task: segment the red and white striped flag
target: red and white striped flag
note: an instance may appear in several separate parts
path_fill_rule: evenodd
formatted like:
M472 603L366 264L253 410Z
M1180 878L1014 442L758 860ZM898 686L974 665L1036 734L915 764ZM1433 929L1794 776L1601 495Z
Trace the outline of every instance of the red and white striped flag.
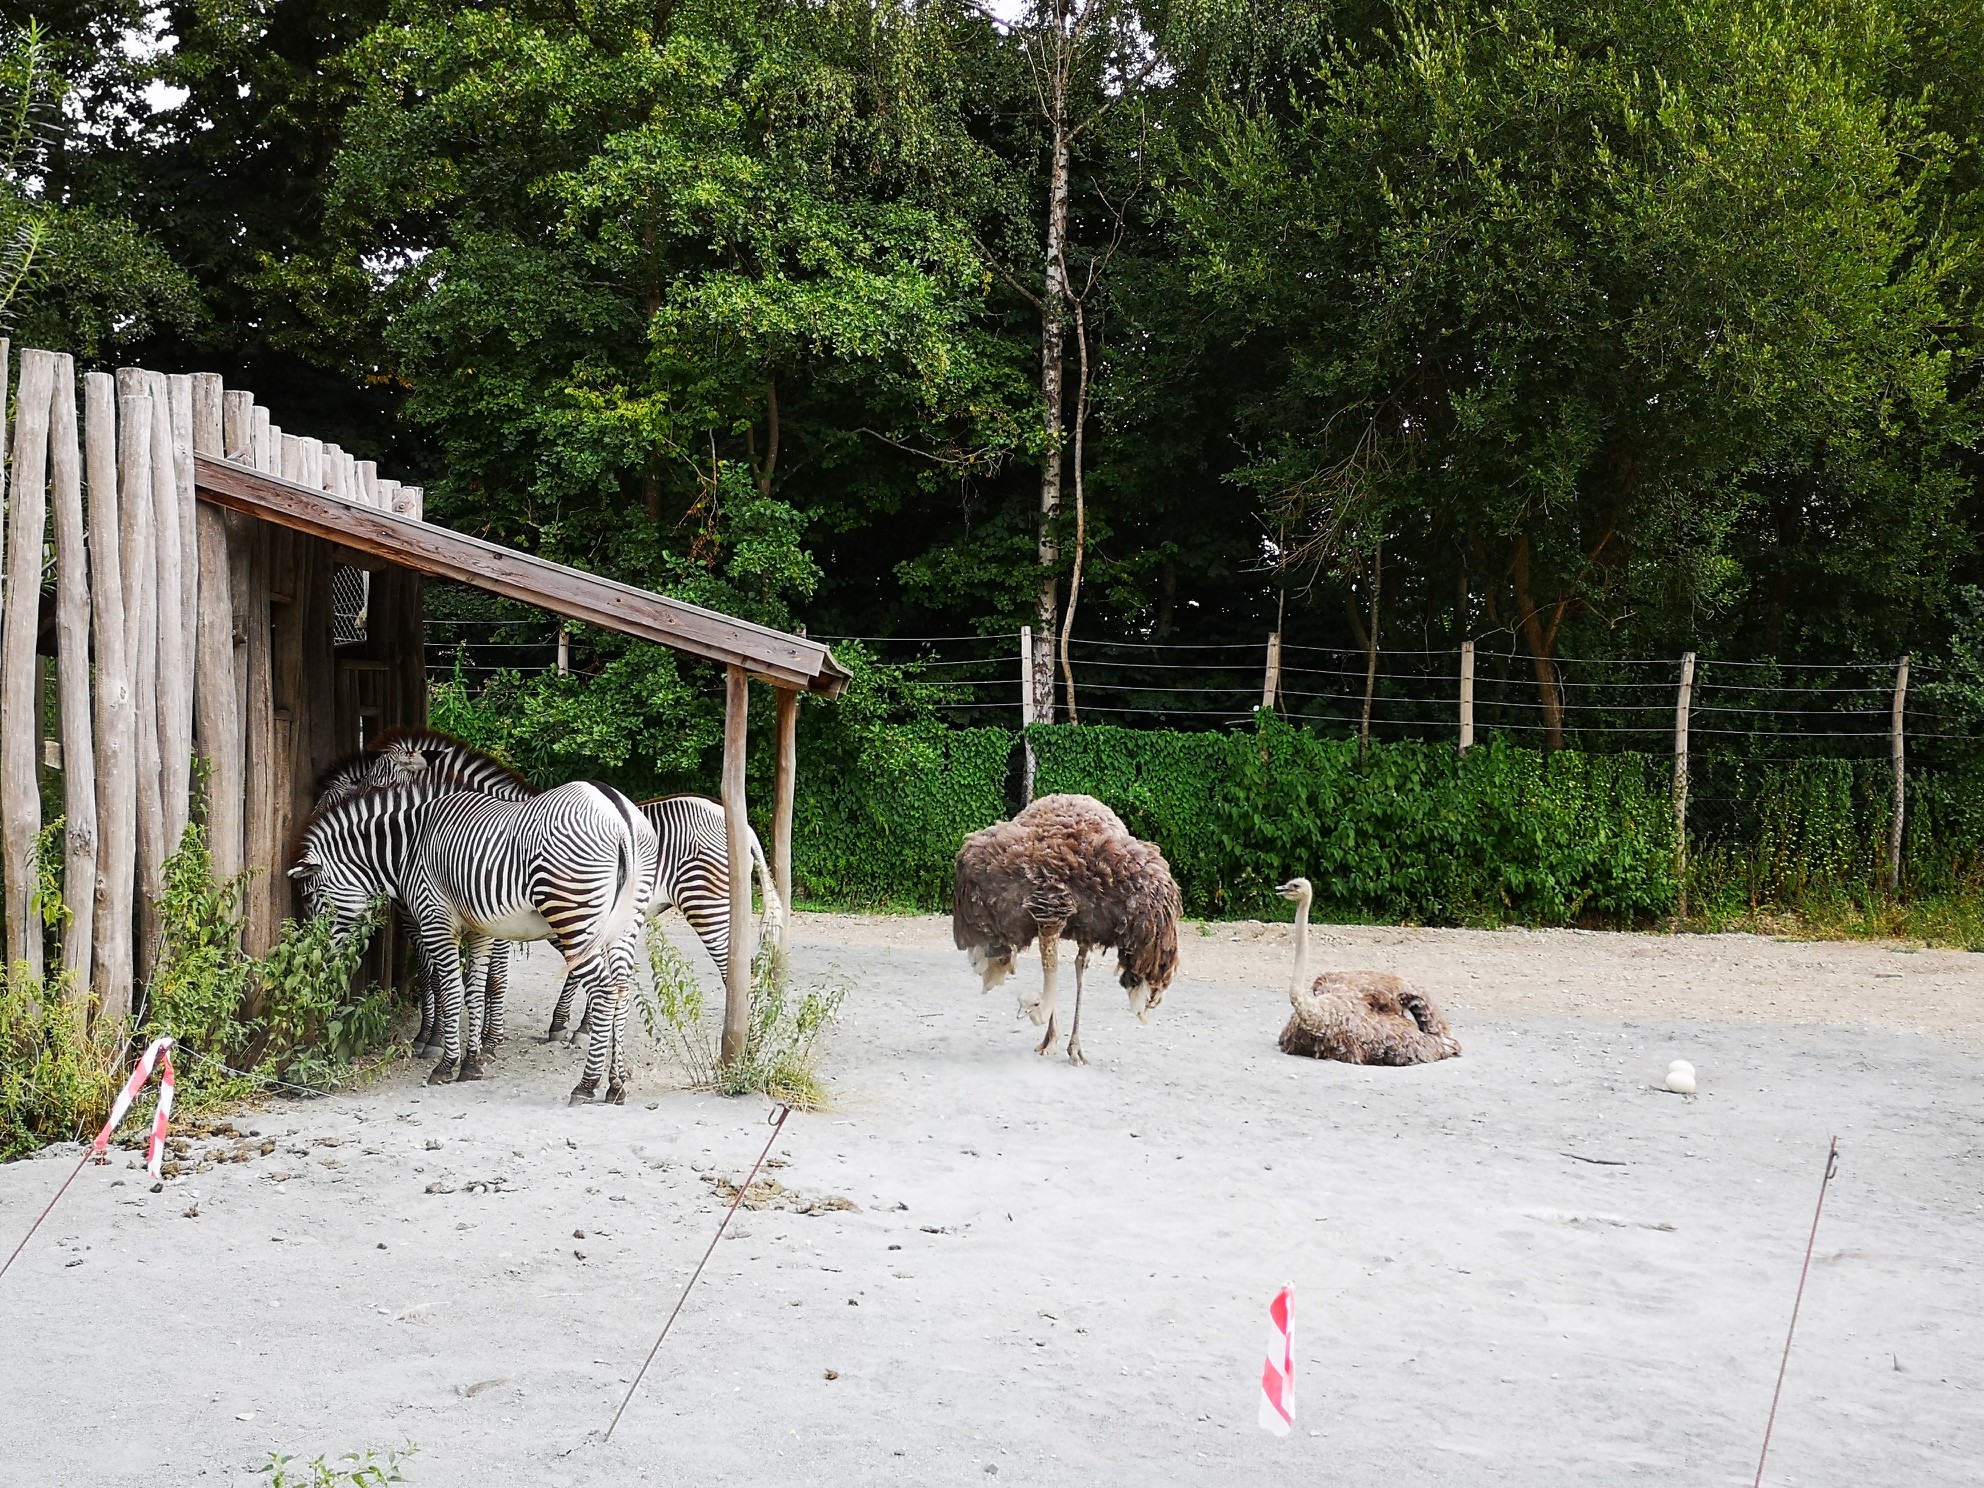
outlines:
M1270 1315L1275 1330L1273 1347L1264 1362L1259 1425L1277 1435L1287 1435L1291 1430L1294 1406L1294 1385L1292 1307L1292 1286L1284 1285L1271 1302Z
M146 1050L117 1097L108 1119L96 1138L92 1149L94 1156L102 1157L117 1127L124 1118L156 1067L160 1081L156 1111L148 1144L147 1171L152 1178L158 1179L174 1090L174 1072L169 1053L173 1040L170 1036L155 1040Z

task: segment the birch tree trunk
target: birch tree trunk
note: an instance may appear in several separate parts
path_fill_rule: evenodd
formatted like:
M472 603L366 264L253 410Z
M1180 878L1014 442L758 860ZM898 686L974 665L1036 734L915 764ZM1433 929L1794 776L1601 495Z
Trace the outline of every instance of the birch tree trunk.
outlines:
M1061 508L1063 466L1065 347L1067 308L1066 252L1069 217L1070 126L1069 95L1075 39L1071 31L1072 0L1053 0L1051 36L1043 47L1044 91L1051 155L1044 240L1044 292L1041 298L1041 390L1044 447L1038 518L1037 560L1040 570L1034 627L1033 689L1036 721L1052 723L1055 709L1053 666L1055 636L1059 635L1058 568L1060 554L1054 528Z

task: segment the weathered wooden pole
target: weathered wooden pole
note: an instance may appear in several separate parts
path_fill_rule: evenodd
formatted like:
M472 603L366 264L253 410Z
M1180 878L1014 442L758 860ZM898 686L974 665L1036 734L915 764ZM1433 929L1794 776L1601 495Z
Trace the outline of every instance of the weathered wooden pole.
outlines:
M173 466L172 506L177 519L180 561L179 596L179 643L186 673L175 697L174 737L184 738L187 784L182 804L174 804L175 831L170 845L176 850L192 807L192 763L196 739L199 608L199 558L197 504L194 473L194 379L189 373L166 377Z
M154 441L152 488L154 508L157 650L156 700L164 854L176 852L189 816L192 738L192 659L187 652L184 596L188 564L180 507L174 421L169 380L161 374L150 373ZM140 944L140 969L148 974L153 935ZM153 901L163 892L162 872L148 894ZM190 396L188 400L188 435L190 440Z
M1020 701L1022 772L1021 806L1029 805L1033 800L1036 776L1036 761L1028 732L1036 720L1035 662L1031 626L1022 626L1019 633Z
M1281 635L1279 631L1270 634L1267 643L1266 662L1261 709L1271 711L1276 707L1281 685Z
M0 872L4 872L7 960L9 968L24 964L35 979L44 975L43 928L37 908L37 840L41 825L38 772L41 738L36 722L39 674L37 655L41 566L46 527L46 463L55 358L51 352L24 351L20 359L5 548L4 624L0 626ZM0 347L0 369L5 365L5 349Z
M86 457L89 494L89 548L93 582L91 592L96 682L95 747L98 790L98 837L92 953L92 983L100 1026L115 1031L129 1018L133 975L132 928L137 825L136 744L136 702L131 679L122 549L124 523L118 473L118 394L109 374L88 373L84 380Z
M1474 740L1474 685L1475 649L1473 641L1465 641L1461 646L1459 689L1459 753L1463 755L1472 747Z
M136 858L131 981L142 982L149 972L151 915L162 884L162 864L167 854L158 709L159 604L153 483L155 470L152 394L147 373L126 367L118 372L119 513L128 672L131 680L135 726Z
M793 899L792 832L796 790L796 730L800 701L799 691L780 687L776 692L776 753L773 834L773 873L781 904L780 946L784 947Z
M224 884L241 873L243 858L243 804L245 785L239 687L235 671L235 604L227 514L211 504L197 504L196 521L198 556L197 658L195 665L195 741L208 766L206 823L215 879ZM226 455L224 389L219 375L202 373L193 379L193 447L198 453L218 458Z
M730 896L729 941L724 1022L720 1047L720 1062L728 1066L745 1057L750 1026L752 970L750 863L746 806L746 761L749 678L740 665L726 667L726 702L721 794L727 829Z
M1675 716L1672 800L1674 838L1673 849L1673 871L1677 887L1677 914L1684 918L1688 913L1687 873L1688 869L1687 832L1687 809L1690 780L1689 769L1689 724L1697 654L1691 651L1683 655Z
M1898 663L1892 703L1891 730L1891 754L1893 778L1893 802L1889 828L1887 877L1888 891L1891 896L1898 896L1901 885L1901 872L1904 840L1906 800L1904 716L1910 668L1910 657L1904 654Z
M57 691L62 743L65 840L63 895L70 914L62 929L62 967L68 978L67 1001L77 1031L84 1027L90 990L98 846L98 820L90 666L91 604L74 365L70 355L56 358L50 427L50 486L53 499L57 581Z

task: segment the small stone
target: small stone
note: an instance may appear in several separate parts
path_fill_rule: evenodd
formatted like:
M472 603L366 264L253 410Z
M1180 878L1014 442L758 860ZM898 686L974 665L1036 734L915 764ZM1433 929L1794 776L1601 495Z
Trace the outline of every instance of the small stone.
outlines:
M587 1259L587 1254L580 1250L574 1249L573 1254L576 1259L583 1261Z
M573 1238L582 1240L586 1238L586 1232L582 1229L576 1229L573 1233Z
M389 1248L385 1242L378 1242L376 1248L383 1251Z
M824 1373L824 1378L829 1381L837 1380L839 1377L838 1371L831 1369L827 1369Z

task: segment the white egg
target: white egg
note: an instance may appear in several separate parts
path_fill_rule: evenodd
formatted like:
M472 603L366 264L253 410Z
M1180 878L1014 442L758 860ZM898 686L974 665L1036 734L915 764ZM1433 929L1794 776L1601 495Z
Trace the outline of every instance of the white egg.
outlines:
M1671 1064L1667 1074L1665 1084L1667 1089L1675 1093L1690 1095L1696 1093L1697 1086L1694 1068L1690 1063L1684 1060L1676 1060Z

